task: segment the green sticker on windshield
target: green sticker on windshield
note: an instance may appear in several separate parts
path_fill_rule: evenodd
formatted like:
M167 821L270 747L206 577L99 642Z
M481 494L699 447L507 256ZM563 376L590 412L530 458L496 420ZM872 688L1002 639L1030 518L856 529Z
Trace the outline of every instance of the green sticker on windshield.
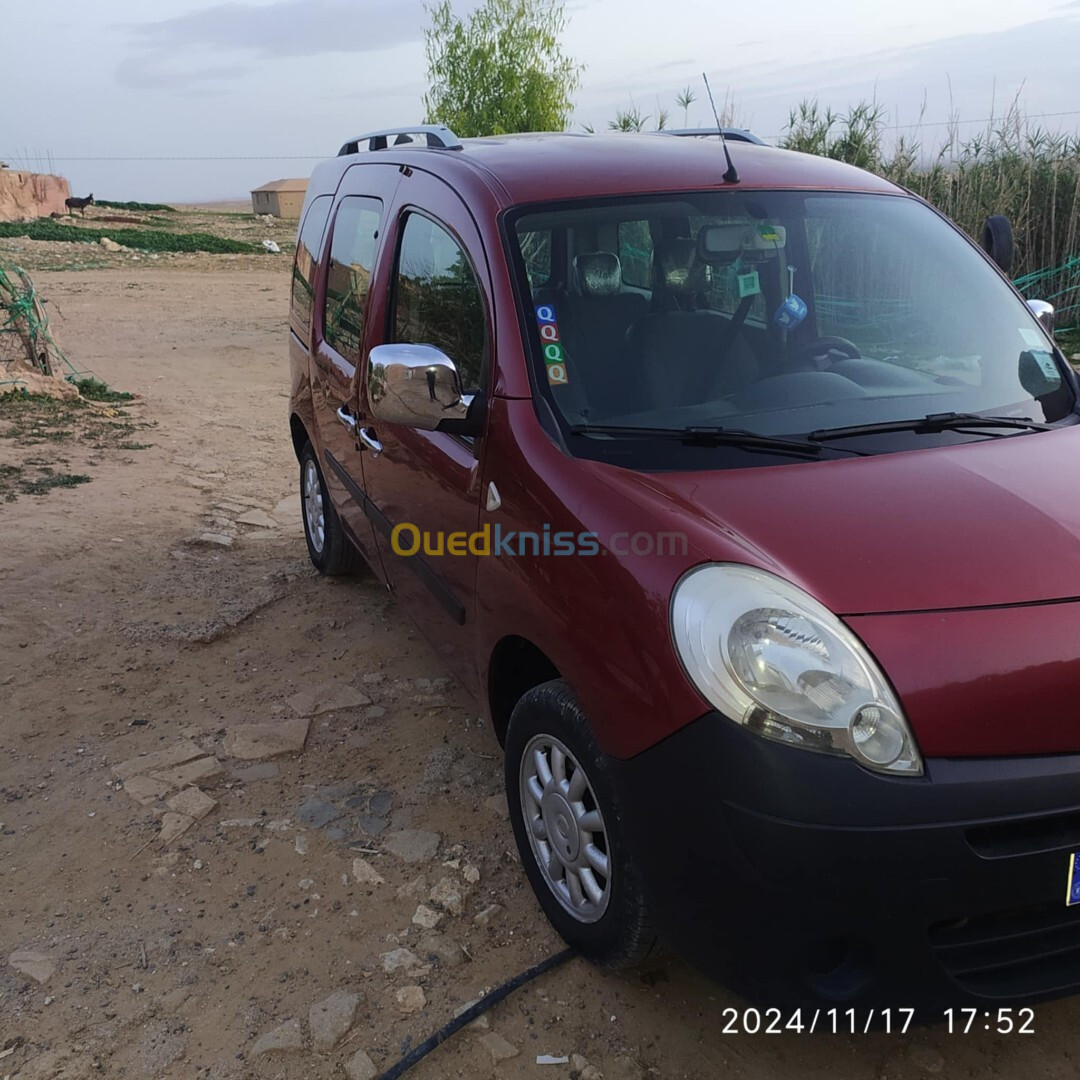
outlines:
M761 292L759 275L757 271L749 271L751 272L737 275L737 281L740 299L757 295Z
M1060 377L1057 367L1053 357L1049 351L1044 349L1040 350L1031 350L1031 354L1045 377L1051 380L1057 381Z
M762 224L757 226L757 230L760 237L764 240L778 243L781 242L781 238L775 227L771 225Z

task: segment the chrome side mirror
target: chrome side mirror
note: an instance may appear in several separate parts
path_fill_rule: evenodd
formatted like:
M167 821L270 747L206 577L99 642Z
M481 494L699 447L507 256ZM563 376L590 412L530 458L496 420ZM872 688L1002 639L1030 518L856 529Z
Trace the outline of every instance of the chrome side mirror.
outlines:
M374 419L424 430L442 430L462 434L475 434L469 421L472 396L463 394L456 366L441 350L429 345L396 343L374 347L369 354L368 379L368 395Z
M1028 308L1038 320L1048 335L1054 338L1055 309L1053 305L1043 300L1033 299L1026 301Z

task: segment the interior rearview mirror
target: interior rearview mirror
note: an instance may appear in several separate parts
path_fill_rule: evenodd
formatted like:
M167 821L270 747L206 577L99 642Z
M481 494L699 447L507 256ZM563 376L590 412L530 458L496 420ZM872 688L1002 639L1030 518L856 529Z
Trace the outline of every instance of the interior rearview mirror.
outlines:
M440 350L430 345L395 343L374 347L369 354L368 379L368 395L374 419L424 430L438 430L460 435L474 435L479 433L482 418L480 397L463 393L459 374L453 361Z

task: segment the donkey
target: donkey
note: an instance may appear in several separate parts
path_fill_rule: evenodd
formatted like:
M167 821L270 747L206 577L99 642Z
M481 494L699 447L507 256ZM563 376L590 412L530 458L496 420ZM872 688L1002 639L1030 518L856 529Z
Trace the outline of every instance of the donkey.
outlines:
M72 197L65 199L65 204L69 212L76 210L83 214L87 205L94 205L94 197L92 192L88 197L82 198Z

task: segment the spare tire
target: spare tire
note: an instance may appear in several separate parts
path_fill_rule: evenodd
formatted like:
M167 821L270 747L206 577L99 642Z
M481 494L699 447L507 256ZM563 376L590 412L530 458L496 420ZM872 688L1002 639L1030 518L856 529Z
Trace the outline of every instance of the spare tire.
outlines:
M1015 248L1013 231L1009 219L1003 215L991 215L986 218L983 228L981 246L1004 273L1011 271L1015 258Z

